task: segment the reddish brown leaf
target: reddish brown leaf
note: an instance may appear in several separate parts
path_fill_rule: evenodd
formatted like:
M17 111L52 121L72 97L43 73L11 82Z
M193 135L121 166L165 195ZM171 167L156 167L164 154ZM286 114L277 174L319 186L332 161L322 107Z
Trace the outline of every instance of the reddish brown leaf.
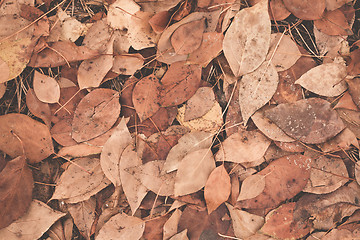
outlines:
M36 163L41 161L50 155L54 152L53 145L49 130L47 126L33 119L26 115L15 113L0 116L0 150L1 150L12 157L20 156L25 154L29 161L29 163Z
M345 126L335 111L331 109L330 103L319 98L311 98L309 99L300 100L292 104L281 104L274 108L266 111L265 115L277 125L288 135L305 143L311 144L315 144L324 142L330 138L333 137L343 130Z
M295 81L303 74L312 68L316 66L315 61L311 58L305 57L301 57L292 67L285 71L279 72L279 82L277 90L272 98L278 103L292 103L298 100L302 99L302 93L300 85L295 85Z
M53 78L46 75L42 74L37 71L35 71L34 77L33 81L34 91L38 99L43 102L48 103L56 103L59 101L60 95L60 87L57 81Z
M292 198L304 188L310 175L310 166L311 158L301 155L292 155L283 157L276 160L271 163L264 169L257 174L265 176L265 187L262 193L254 198L238 201L237 206L241 208L252 209L274 208L284 200Z
M56 123L56 125L55 123L51 129L51 135L54 140L58 143L63 146L72 146L77 144L77 142L73 139L71 135L72 131L71 119L69 118L65 119L63 119Z
M148 21L154 31L154 32L159 33L163 32L168 25L172 15L170 11L162 11L157 13L153 16L152 16L150 20Z
M272 20L279 21L286 19L291 13L287 10L282 0L270 0L269 7L269 14Z
M29 88L27 93L26 96L26 104L29 109L31 113L37 117L41 118L47 126L50 126L51 118L51 112L49 104L42 102L37 98L35 94L33 89Z
M304 20L313 20L320 19L325 9L325 0L283 0L284 4L289 11L295 15L295 16Z
M185 65L185 62L176 62L171 65L161 80L162 88L160 94L160 104L165 107L171 106L175 106L181 104L189 99L197 90L200 86L201 80L201 68L197 65Z
M9 162L1 172L0 177L0 207L1 211L0 218L0 229L6 227L14 221L20 217L25 214L32 200L33 180L32 171L27 167L25 156L20 156Z
M94 90L82 99L76 109L74 114L74 118L72 124L72 136L75 141L80 142L86 141L96 137L102 134L110 129L114 124L118 118L120 111L119 96L118 92L110 89L99 88Z
M353 34L345 16L342 12L341 10L337 9L336 10L330 11L326 11L322 17L321 19L314 21L314 24L318 30L328 35L339 35L344 36Z
M202 41L202 36L205 29L205 18L203 18L203 19L186 23L177 28L174 32L171 37L171 43L174 49L177 54L188 54L193 52L198 48L199 48Z
M358 78L352 78L354 79L349 79L346 81L348 85L349 89L349 92L351 96L354 103L360 108L360 79Z
M32 67L55 67L64 65L68 62L73 62L87 59L91 59L97 56L98 52L90 49L84 46L77 46L73 43L69 41L59 41L61 42L49 43L49 47L38 53L33 55L28 65Z
M208 179L205 185L204 193L204 197L206 201L208 211L209 215L212 212L224 202L228 199L230 194L231 188L230 178L223 164L213 170Z
M354 111L358 111L360 109L355 104L352 98L352 97L349 92L351 90L347 91L346 91L335 106L334 105L334 109L337 109L342 108ZM347 82L350 90L352 87L352 83ZM357 98L357 96L353 97L356 98ZM359 103L360 105L360 100Z
M162 239L163 235L163 227L166 221L170 218L170 214L168 214L155 218L153 218L147 221L146 220L144 233L142 237L145 239Z
M160 85L158 79L154 75L150 75L138 81L135 86L132 94L132 98L135 109L141 121L143 121L148 118L154 115L158 111L160 107L158 103L158 99Z
M310 226L300 222L295 222L293 219L293 214L296 203L294 202L284 204L278 208L269 213L266 217L267 219L264 225L259 231L265 234L269 235L275 238L286 239L298 239L303 237L310 232Z

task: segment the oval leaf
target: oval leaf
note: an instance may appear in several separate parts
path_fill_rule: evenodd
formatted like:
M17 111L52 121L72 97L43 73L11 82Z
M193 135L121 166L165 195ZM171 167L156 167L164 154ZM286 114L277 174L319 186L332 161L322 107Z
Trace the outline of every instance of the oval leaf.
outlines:
M24 156L20 156L8 162L5 167L1 172L0 177L0 206L1 212L0 225L0 229L6 227L10 224L15 220L22 216L27 211L32 199L33 183L33 176L31 171L28 167Z
M52 139L49 130L47 126L33 119L26 115L15 113L0 116L0 150L1 150L12 157L16 157L24 154L24 150L26 156L30 163L36 163L41 161L50 155L54 152Z
M161 81L162 87L160 94L160 102L161 106L165 107L174 106L181 104L186 101L195 94L195 93L200 86L201 78L201 68L197 65L185 65L185 62L177 62L170 65L168 70L163 77Z
M201 149L190 153L183 158L179 165L177 172L175 186L175 196L181 196L196 192L205 186L207 180L210 174L215 168L215 162L210 149Z
M77 107L75 111L73 120L72 125L72 136L75 141L80 142L86 141L96 137L104 133L110 129L114 124L118 118L120 111L119 95L117 91L109 89L98 88L94 90L84 97L80 102Z
M325 0L283 0L284 4L288 10L292 13L297 17L302 19L303 20L313 20L320 19L325 9L326 3L325 5Z
M244 124L246 124L248 120L254 113L268 102L276 92L279 80L278 74L273 64L269 62L264 62L258 69L251 73L246 75L240 80L239 89L239 102L241 110L242 117L244 121Z
M145 229L145 222L139 218L131 216L129 216L124 213L120 213L110 218L110 220L100 229L99 233L96 238L98 240L121 239L126 239L137 240L141 238Z
M143 121L148 118L154 115L158 111L160 107L158 103L159 97L159 91L160 85L158 79L153 75L149 75L149 76L142 78L135 86L133 90L132 98L135 109L141 121Z
M300 100L292 104L281 104L274 108L266 111L265 115L283 130L288 136L309 144L316 144L324 142L335 136L345 128L344 124L336 112L332 110L329 102L318 98L311 98L309 99Z
M110 182L105 176L100 167L99 159L93 158L79 158L75 163L70 165L61 176L59 181L56 186L55 191L51 199L60 199L64 200L68 203L75 203L89 199L91 197L110 184Z
M248 177L242 182L241 189L240 193L237 199L237 201L239 201L254 198L263 192L263 191L265 187L265 176L258 174L254 174L256 175L251 175Z
M230 178L223 164L213 170L210 175L206 183L204 191L204 196L209 214L212 212L229 198L231 189L231 185Z
M235 16L233 21L225 35L223 43L223 48L224 54L235 76L241 76L251 72L258 68L264 61L268 52L270 43L271 27L271 22L268 13L268 1L263 1L250 8L246 8L238 12Z
M337 96L344 92L347 88L346 81L345 83L344 79L347 74L346 69L346 65L341 63L326 63L319 66L313 68L301 76L295 83L300 85L304 88L310 91L322 96L333 97Z
M55 103L59 101L60 97L60 87L57 81L53 78L42 74L37 71L35 71L33 83L34 89L34 91L38 99L43 102L48 103Z

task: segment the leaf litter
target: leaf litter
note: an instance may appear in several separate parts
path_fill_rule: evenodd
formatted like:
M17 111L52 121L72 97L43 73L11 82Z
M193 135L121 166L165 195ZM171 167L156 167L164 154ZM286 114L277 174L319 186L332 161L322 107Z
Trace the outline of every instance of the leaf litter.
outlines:
M359 54L355 10L359 8L356 1L319 0L315 1L281 0L243 2L231 0L197 1L141 1L125 0L79 3L75 1L72 9L63 2L46 0L43 5L29 1L4 0L0 4L1 19L0 30L0 112L0 186L1 222L0 239L34 239L57 236L61 239L83 238L88 239L237 239L309 239L320 233L329 238L341 239L345 236L358 237L359 183L359 140L360 136L359 91Z

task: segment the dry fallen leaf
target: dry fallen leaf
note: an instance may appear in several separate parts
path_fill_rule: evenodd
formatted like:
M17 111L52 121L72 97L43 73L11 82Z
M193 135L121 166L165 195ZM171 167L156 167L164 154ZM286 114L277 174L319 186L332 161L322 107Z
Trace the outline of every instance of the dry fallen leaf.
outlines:
M297 17L304 20L313 20L320 19L325 9L325 0L283 0L285 7L292 13Z
M297 204L293 202L289 202L291 203L286 203L282 205L278 208L269 212L266 216L265 223L259 231L264 234L269 235L275 238L286 239L299 239L303 237L309 233L311 229L310 224L306 224L299 222L294 221L293 216L294 209Z
M293 138L301 141L305 143L313 144L322 143L335 136L345 128L344 124L335 111L331 109L329 102L318 98L311 98L309 99L300 100L292 104L281 104L274 108L266 111L265 115L277 125L288 135Z
M212 141L212 134L207 132L202 132L192 131L194 132L187 133L179 139L177 144L170 150L167 156L166 161L163 168L163 173L167 172L168 173L177 170L180 163L185 156L190 153L197 150L210 148Z
M3 239L26 240L35 239L39 239L57 220L66 215L66 214L52 209L44 203L37 200L33 200L26 214L6 228L0 229L0 238Z
M166 222L163 227L163 239L166 240L177 233L178 223L180 219L182 213L179 209L175 209L175 210L171 216Z
M29 109L29 110L33 115L42 119L47 126L51 126L51 112L49 104L43 102L38 99L33 89L29 88L27 93L26 96L26 104Z
M120 158L122 153L127 146L132 142L132 138L127 128L125 119L123 118L111 136L106 142L101 152L100 159L101 168L106 176L116 187L121 185L120 170Z
M154 161L151 161L142 165L132 167L124 170L126 170L137 179L149 190L160 196L169 196L174 194L175 172L162 174L161 172L164 165L165 160L158 160Z
M232 23L226 33L223 42L223 48L224 54L235 76L240 76L252 72L258 68L264 61L268 52L270 44L271 24L268 12L268 5L267 1L263 1L250 8L243 9L236 14Z
M295 83L300 85L306 89L310 91L323 96L332 97L337 96L344 92L348 88L344 80L346 73L346 65L343 63L337 63L329 63L323 64L311 69L300 77Z
M266 59L271 61L272 63L275 67L277 71L283 71L288 69L293 66L296 62L301 56L301 53L298 48L296 44L291 38L289 35L287 35L280 33L273 33L275 34L271 34L271 40L269 52Z
M143 234L145 227L145 222L139 218L131 216L129 216L124 213L119 213L111 218L100 230L96 238L96 239L100 240L117 239L127 239L136 240L140 239Z
M325 11L321 19L314 21L314 24L318 30L328 35L339 35L344 36L353 34L345 16L341 10L337 9L336 10L330 11Z
M153 116L160 108L159 101L159 91L160 85L158 79L154 75L150 75L143 78L137 82L133 90L132 99L135 109L141 121L143 121L148 118Z
M229 204L225 204L229 210L231 216L233 228L234 230L235 236L239 238L245 238L249 237L254 234L263 226L264 222L264 218L260 216L255 215L239 209L237 209Z
M111 71L112 71L119 74L128 75L132 75L138 70L142 68L144 63L144 58L139 54L126 54L122 55L119 55L115 56L113 64Z
M196 192L205 186L207 180L210 174L215 168L215 162L212 154L210 149L201 149L189 153L182 159L180 163L176 174L175 189L175 196L181 196Z
M277 72L274 66L271 62L264 62L261 66L251 73L244 75L239 84L239 102L241 110L241 114L244 121L245 126L248 120L255 112L266 104L272 97L276 91L278 84L279 80Z
M33 176L31 171L27 165L26 160L24 156L19 156L6 164L0 175L0 206L1 212L0 225L0 229L6 227L19 218L25 214L28 209L32 199L33 185Z
M60 97L60 87L57 81L53 78L46 75L42 74L35 70L33 82L34 91L36 95L37 98L41 101L47 103L56 103L59 101Z
M197 65L186 65L185 62L177 62L171 65L161 80L162 87L160 93L160 105L164 107L175 106L181 104L186 101L192 96L194 95L197 90L200 86L201 80L201 68Z
M96 137L102 134L110 129L114 124L118 118L120 113L119 95L117 91L109 89L101 88L97 88L84 97L80 102L77 107L75 111L73 120L72 125L72 136L75 141L80 142L86 141Z
M240 131L231 135L226 139L225 139L216 155L216 161L224 161L238 163L249 163L253 162L258 163L257 161L263 157L265 153L271 142L270 140L263 135L257 131Z
M120 177L122 185L124 192L129 204L133 215L134 215L148 191L146 187L142 185L140 181L131 174L126 171L127 169L141 165L142 163L141 159L137 155L133 148L132 144L129 144L124 150L121 156L120 161Z
M213 106L216 100L215 101L215 96L213 91L212 88L208 87L200 87L196 92L187 102L184 117L184 121L189 121L194 119L199 118L206 114Z
M15 113L0 116L0 135L2 136L0 139L0 150L14 158L18 156L25 155L27 158L29 163L37 163L41 161L53 153L54 153L53 145L49 129L47 126L33 119L26 115Z
M60 199L65 201L68 203L75 203L86 200L97 193L103 189L111 183L105 176L101 168L99 159L95 158L78 158L74 163L69 166L61 176L58 182L51 200L56 199Z
M237 202L237 207L248 209L273 208L279 205L284 200L292 198L301 191L302 191L306 184L310 175L310 168L311 158L298 154L300 155L289 155L273 161L264 169L256 174L265 176L265 187L262 193L255 197Z
M266 181L265 180L265 176L258 174L253 174L255 175L251 175L244 180L241 185L241 190L237 200L238 201L254 198L256 197L264 191Z
M202 18L202 19L186 23L177 28L171 36L171 43L176 53L182 55L189 54L193 52L198 48L200 47L202 40L202 36L205 29L205 18Z
M230 178L223 164L213 170L210 175L206 182L204 190L204 196L209 214L214 211L214 210L228 199L230 195L231 187Z

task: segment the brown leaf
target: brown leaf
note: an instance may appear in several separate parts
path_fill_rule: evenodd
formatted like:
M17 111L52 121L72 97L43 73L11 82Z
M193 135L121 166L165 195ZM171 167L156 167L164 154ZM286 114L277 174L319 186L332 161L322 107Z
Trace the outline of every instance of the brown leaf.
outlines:
M132 141L131 136L126 125L125 119L122 119L120 123L116 128L112 135L106 142L101 152L100 159L100 163L105 175L116 187L121 185L120 172L120 159L121 155L124 150Z
M281 104L274 108L266 111L265 115L283 130L289 136L308 144L315 144L324 142L330 138L333 137L343 130L345 126L335 111L331 109L329 102L318 98L312 98L308 99L300 100L292 104Z
M319 145L319 148L324 152L334 152L344 150L350 150L352 144L352 146L354 146L359 149L359 143L355 135L350 129L346 128L344 130L335 137Z
M66 215L67 214L51 209L49 206L42 202L34 199L31 203L29 208L25 215L24 214L21 218L14 222L9 226L0 230L0 239L39 239L57 220Z
M254 234L261 228L264 223L264 218L260 216L255 215L239 209L237 209L229 204L225 204L229 210L235 235L236 237L241 238L245 238L249 237Z
M241 110L242 117L244 121L244 125L246 125L249 119L255 112L266 104L272 97L276 91L278 84L279 80L277 72L274 65L270 62L264 62L261 66L251 73L244 75L239 84L239 102Z
M316 66L315 62L312 58L306 57L301 57L292 67L287 70L278 73L279 75L279 82L278 87L273 97L273 98L278 104L283 103L292 103L298 100L302 99L302 91L300 86L295 84L295 82L299 77L312 68Z
M33 89L29 88L27 93L26 96L26 105L29 109L29 110L33 115L42 119L47 126L52 126L50 125L51 121L51 112L49 104L42 102L37 98L35 94Z
M271 20L280 21L285 19L291 14L286 8L282 0L272 0L270 1L269 10L269 14L271 18Z
M310 228L310 224L306 224L299 222L294 221L293 216L294 209L296 205L295 201L290 203L286 203L282 205L278 208L274 210L267 214L266 218L266 222L260 230L260 232L271 236L275 238L286 239L298 239L303 237L309 233L311 229Z
M184 115L184 121L188 121L197 118L201 117L207 113L213 106L215 101L215 96L213 91L212 88L208 87L200 87L196 92L188 101L186 104L185 114Z
M148 189L156 194L160 196L167 196L174 195L175 172L162 174L161 172L164 165L165 160L158 160L154 161L148 162L144 164L125 169L127 171L137 179Z
M63 119L58 122L54 124L50 131L52 137L56 142L65 147L70 146L76 145L78 143L72 138L71 134L72 130L71 119L69 118L65 119Z
M231 188L230 178L223 164L213 170L210 175L205 185L204 194L204 198L205 198L208 211L209 215L212 212L229 198L230 194Z
M235 76L238 77L256 70L264 61L268 52L270 43L271 25L270 19L268 13L268 6L267 1L262 1L254 6L240 10L235 16L233 21L230 26L225 35L223 43L223 48L224 54Z
M88 60L84 60L80 65L78 70L78 74L77 76L79 88L82 89L95 87L99 87L99 86L106 75L112 68L114 59L113 54L114 36L106 44L106 49L104 53L98 57L93 59Z
M211 61L213 59L217 56L218 56L222 49L224 36L222 33L214 32L207 32L203 34L203 38L201 44L198 49L189 54L189 56L187 60L188 63L193 64L198 64L202 66L202 67L206 67Z
M169 219L170 215L171 214L166 214L161 216L147 220L145 224L145 228L144 233L142 237L145 239L162 239L163 237L163 227L167 220Z
M325 9L325 0L283 0L284 4L288 10L292 13L297 17L304 20L313 20L320 19Z
M115 56L113 65L111 71L115 72L116 73L126 75L132 75L138 70L142 68L144 63L144 59L140 54L136 53L137 54L129 54L119 55Z
M358 107L360 108L360 79L358 78L354 78L352 79L347 79L346 81L348 85L349 89L349 93L350 93L352 99L357 106Z
M124 150L121 156L120 161L120 176L123 189L126 197L131 209L133 215L134 215L148 191L146 187L142 185L140 181L131 174L125 170L130 168L138 166L142 164L141 159L137 155L133 148L132 144L129 144Z
M57 81L53 78L42 74L37 71L35 71L34 77L33 81L34 91L38 99L43 102L48 103L56 103L59 101L60 97L60 87Z
M338 102L334 107L334 109L344 108L345 109L356 111L360 110L359 109L355 104L353 100L351 95L349 93L351 87L351 83L348 83L349 89L349 90L345 92Z
M139 218L131 216L129 216L124 213L119 213L111 218L100 230L97 236L97 240L120 239L127 239L136 240L140 239L143 234L145 227L145 222Z
M241 190L239 195L237 199L237 201L245 200L257 197L259 195L264 191L266 182L265 180L265 176L258 174L248 176L242 183L241 186Z
M273 208L279 205L284 200L292 198L304 188L310 175L310 165L311 159L302 155L291 155L277 159L272 162L264 169L256 174L265 176L265 187L263 192L254 198L240 201L237 203L237 207L249 209L254 209Z
M344 92L348 88L344 80L347 74L346 71L346 67L345 63L339 63L333 62L335 63L326 63L318 66L311 69L307 72L302 75L295 83L300 85L304 88L319 95L331 97L337 96Z
M212 141L212 134L205 132L200 132L192 131L194 132L187 133L179 139L177 144L170 150L166 158L166 161L162 170L168 173L177 170L180 163L185 156L190 153L197 150L210 148Z
M183 158L179 165L176 176L175 187L175 196L181 196L196 192L205 186L207 180L210 174L215 168L215 162L212 154L210 149L201 149L190 153Z
M263 160L262 158L264 155L271 142L270 140L263 135L257 131L240 131L229 136L222 144L219 150L216 155L216 161L225 161L239 163L248 163L254 162L254 164L259 165ZM257 163L260 158L261 162Z
M83 236L87 239L90 239L90 233L92 225L94 222L96 215L96 202L95 198L91 198L88 200L84 201L74 204L69 204L67 205L67 209L69 212L76 226L79 230L82 235Z
M94 90L87 95L82 99L78 105L74 114L74 118L72 124L72 136L75 141L80 142L86 141L96 137L102 134L110 129L114 124L118 118L120 111L119 96L117 91L109 89L99 88Z
M194 95L197 90L200 86L201 80L201 68L197 65L186 65L185 62L177 62L171 65L161 80L162 88L160 92L160 105L164 107L175 106L181 104L186 101L192 96Z
M12 157L20 156L25 154L30 163L36 163L41 161L45 158L54 153L53 145L49 130L47 126L37 121L32 119L26 115L15 113L0 116L0 135L2 136L0 139L0 150L1 150Z
M73 43L69 41L58 41L60 42L49 43L49 48L45 48L45 49L38 53L33 55L28 65L32 67L56 67L64 65L68 62L74 62L82 60L95 58L98 54L98 52L90 49L84 46L78 46Z
M311 163L310 177L308 182L303 191L306 192L318 194L324 194L329 193L334 191L345 184L348 180L348 174L347 169L342 159L330 157L322 156L313 157L313 161ZM305 151L305 155L309 155L306 153Z
M321 19L315 20L314 23L317 29L326 34L331 36L334 35L339 35L344 36L353 34L345 16L340 9L336 9L332 11L325 11Z
M174 49L177 54L188 54L193 52L198 48L200 47L202 41L203 33L205 29L205 18L202 18L202 19L183 24L177 28L171 36L171 43Z
M162 33L168 25L171 19L172 13L169 11L163 11L155 13L148 21L155 33Z
M154 115L160 108L158 103L159 99L159 91L160 85L158 80L153 74L143 78L137 82L134 88L132 96L132 100L136 111L141 121L143 121L148 118Z
M0 173L0 207L1 211L0 224L0 229L6 227L19 218L25 214L28 209L32 199L33 183L33 176L31 171L26 164L26 160L24 156L20 156L8 162L5 167Z
M182 213L179 209L175 209L175 210L169 219L164 223L163 230L163 239L169 239L169 238L177 233L178 225Z
M4 82L8 81L8 78L10 74L10 71L9 67L5 61L0 58L0 72L2 73L0 77L0 83L4 83Z
M105 176L101 169L99 159L93 158L80 158L74 161L75 164L71 164L65 171L61 176L58 182L51 200L56 199L61 199L69 203L75 203L83 201L88 199L103 189L111 183Z

